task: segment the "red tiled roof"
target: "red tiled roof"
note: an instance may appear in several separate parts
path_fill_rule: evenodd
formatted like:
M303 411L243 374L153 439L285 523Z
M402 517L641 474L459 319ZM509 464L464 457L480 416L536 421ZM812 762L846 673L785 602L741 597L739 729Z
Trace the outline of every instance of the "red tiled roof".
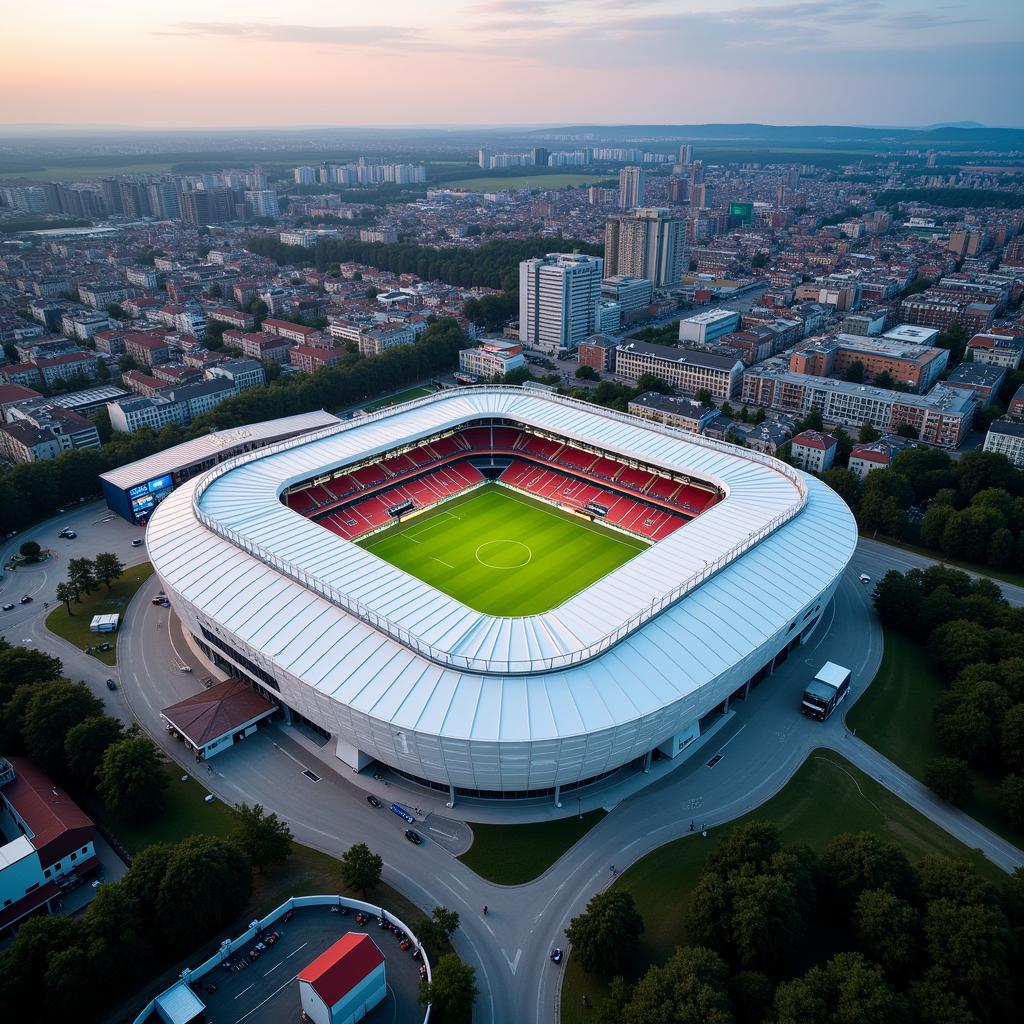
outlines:
M25 399L42 397L39 391L16 384L0 384L0 405L5 405L9 403Z
M332 1007L361 981L384 962L385 958L370 936L366 934L350 932L336 942L298 974L298 981L309 983L327 1006Z
M198 748L269 712L276 710L276 706L264 698L244 681L238 678L230 678L162 710L161 715Z
M16 922L41 906L60 892L59 886L54 881L49 881L42 885L0 911L0 930Z
M33 834L32 843L37 850L56 839L68 829L93 828L94 822L72 799L30 761L24 758L8 757L9 761L15 772L15 779L3 788L3 797L19 814Z
M836 444L836 440L829 435L823 434L813 431L805 431L792 438L792 443L798 445L809 448L820 450L825 450Z

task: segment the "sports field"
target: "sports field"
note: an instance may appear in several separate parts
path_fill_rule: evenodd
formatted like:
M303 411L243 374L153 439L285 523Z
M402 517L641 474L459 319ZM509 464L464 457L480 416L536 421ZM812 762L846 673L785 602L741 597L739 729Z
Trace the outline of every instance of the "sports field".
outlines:
M575 517L496 485L487 485L361 542L367 550L480 612L501 616L521 616L539 613L553 608L641 552L648 544Z

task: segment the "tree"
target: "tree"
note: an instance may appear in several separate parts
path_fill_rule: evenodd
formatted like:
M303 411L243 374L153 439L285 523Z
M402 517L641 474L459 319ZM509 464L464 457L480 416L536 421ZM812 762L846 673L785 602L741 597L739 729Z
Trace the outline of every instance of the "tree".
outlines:
M457 912L449 910L442 906L435 906L431 916L420 925L419 937L429 951L436 955L450 942L451 937L457 929L459 924L459 916Z
M123 727L119 721L107 715L95 715L80 722L69 730L65 739L65 758L70 776L91 788L96 785L96 774L107 748L124 737Z
M624 973L630 964L635 953L638 940L644 929L643 920L630 893L615 888L595 895L589 902L584 912L571 920L566 933L585 970L591 973L599 973L608 977Z
M24 558L30 561L37 561L41 551L40 545L34 541L26 541L20 545L19 552Z
M143 921L139 902L122 884L106 884L100 888L85 914L84 923L91 955L102 962L115 963L131 977L140 977L152 956L152 942Z
M89 594L98 587L95 575L95 568L93 562L86 558L77 558L69 560L68 567L68 581L74 590L76 603L79 599L82 592Z
M858 442L862 444L869 444L877 440L880 436L878 432L869 421L865 421L862 425L858 434Z
M920 923L917 910L909 903L885 889L871 889L861 893L855 905L855 925L857 937L868 956L885 969L891 977L901 979L908 976L917 963L920 951Z
M97 774L97 790L108 810L128 821L142 821L155 816L162 808L164 791L169 783L160 752L148 738L140 735L131 735L110 745L105 752Z
M867 832L838 834L827 843L822 854L822 866L833 887L851 910L860 893L869 889L884 889L901 898L908 899L913 897L916 886L915 874L903 851L895 845Z
M848 469L834 468L821 473L821 480L838 493L852 510L857 508L862 491L862 482L860 477L854 472Z
M599 374L593 368L588 365L581 365L575 372L575 377L578 379L591 380L599 380L600 378Z
M258 804L251 807L245 803L237 808L239 818L233 836L234 840L246 854L253 865L261 874L265 865L284 862L291 853L293 835L286 823L280 820L276 813L266 814L262 805Z
M766 975L755 971L737 971L730 980L730 999L737 1024L760 1024L769 1018L776 984Z
M814 967L801 978L781 984L775 992L776 1024L903 1024L909 1019L906 1001L891 988L880 968L869 962L860 953L840 953L822 966Z
M1024 703L1018 703L1008 709L1003 717L1000 733L1000 749L1002 761L1011 771L1024 772Z
M357 843L350 847L341 857L341 869L346 885L359 891L365 896L380 883L383 864L382 858L374 853L363 843Z
M93 565L94 576L97 581L106 585L108 592L111 588L111 582L119 578L123 574L125 567L116 554L112 553L99 553L95 558Z
M895 385L895 381L892 375L887 371L883 371L874 377L874 385L879 388L890 390L894 389Z
M0 1006L4 1006L4 1017L16 1020L36 1021L47 1018L42 1001L45 991L43 984L51 965L63 952L73 949L81 950L84 941L82 920L61 915L44 915L29 918L23 921L14 940L0 955ZM50 1020L67 1020L67 1016L55 1015Z
M845 380L849 382L858 383L863 382L865 375L865 367L863 362L858 359L854 359L847 369L845 375Z
M56 586L56 599L64 603L68 615L72 614L70 606L70 602L76 599L76 591L70 583L66 582L59 582Z
M44 682L58 678L61 674L63 666L60 660L40 651L12 645L0 639L0 706L6 703L18 687L28 683Z
M1009 774L1000 783L997 794L998 805L1003 816L1010 824L1017 828L1024 828L1024 777L1016 774Z
M697 401L707 408L710 408L714 405L712 393L707 388L702 388L697 390L695 397Z
M422 984L419 997L421 1004L431 1006L431 1018L441 1024L469 1024L478 990L475 984L475 971L471 966L462 962L456 955L450 953L441 957L434 966L430 983Z
M926 767L923 780L926 785L941 798L962 807L971 799L974 789L973 778L966 761L957 757L945 755L933 758Z
M781 851L782 846L777 827L772 822L755 820L731 828L706 860L705 872L713 873L725 878L745 867L750 867L757 871L763 871L775 855Z
M659 1024L664 1021L673 1024L733 1024L733 1016L728 993L730 979L727 965L714 951L700 946L679 948L664 965L651 967L638 982L622 1013L623 1024Z
M243 851L232 841L208 835L195 835L186 838L172 848L158 892L156 904L157 926L169 940L172 949L181 949L205 938L234 918L245 907L252 889L251 866ZM181 912L183 907L188 907L188 913Z
M911 424L907 423L901 423L897 425L895 432L898 436L914 440L919 440L919 435L918 429Z
M19 727L27 755L45 771L58 776L66 775L64 754L66 738L72 727L88 718L102 713L103 705L83 683L74 683L61 679L30 687L30 695L24 706L24 715Z

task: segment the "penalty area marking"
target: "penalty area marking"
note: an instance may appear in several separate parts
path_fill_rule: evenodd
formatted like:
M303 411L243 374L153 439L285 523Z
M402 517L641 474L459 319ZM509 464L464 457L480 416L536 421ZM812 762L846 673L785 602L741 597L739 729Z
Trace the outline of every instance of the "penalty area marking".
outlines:
M529 546L519 541L500 539L495 539L479 545L475 552L475 558L482 566L503 570L515 569L523 567L532 561L533 552ZM490 562L480 555L485 549L494 547L496 545L503 545L522 549L526 554L525 560L509 565L501 565Z
M451 569L454 569L454 566L432 555L432 560L433 560Z

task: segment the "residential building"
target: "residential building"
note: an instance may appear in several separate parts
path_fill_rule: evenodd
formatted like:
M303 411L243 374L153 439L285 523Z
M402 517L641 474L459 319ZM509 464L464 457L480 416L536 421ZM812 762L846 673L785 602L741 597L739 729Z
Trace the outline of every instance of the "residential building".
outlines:
M1011 399L1007 410L1009 415L1015 417L1024 417L1024 385L1021 385L1016 391Z
M141 396L109 402L106 408L114 431L130 433L146 426L157 432L170 423L186 424L187 420L183 418L183 410L178 404L163 396Z
M919 393L925 392L938 380L948 364L949 350L912 344L908 345L886 339L856 335L840 334L834 337L820 339L790 353L789 364L790 372L820 376L844 377L855 367L860 366L864 380L870 381L883 374L888 374L892 379Z
M462 372L480 378L490 378L496 376L503 376L511 371L527 365L521 345L510 341L487 339L480 346L459 350L459 365Z
M277 335L271 334L235 331L225 331L223 338L226 344L240 347L244 356L260 360L264 364L274 363L287 364L290 360L291 345L288 340Z
M889 469L896 454L915 445L911 440L894 435L885 435L876 441L863 444L855 444L852 448L848 464L848 468L863 480L871 471Z
M728 399L737 394L743 378L743 363L738 358L709 351L653 345L636 341L627 341L616 348L616 374L634 382L644 374L652 374L666 383L692 394L705 390L715 398Z
M371 227L360 229L359 236L361 241L366 242L384 243L391 244L398 242L398 232L396 228L390 227Z
M17 422L0 424L0 455L12 463L24 463L52 459L61 453L62 449L60 442L50 430L41 428L22 420Z
M321 332L313 327L274 318L268 318L261 323L261 332L284 338L294 345L315 345L322 342Z
M206 189L182 192L180 198L181 216L183 221L198 226L217 223L223 223L236 219L236 213L234 196L231 188L214 187Z
M965 362L956 367L948 376L945 382L948 387L959 389L975 396L983 406L987 406L996 398L1008 371L1002 366L971 362Z
M109 305L121 303L133 295L132 288L116 283L90 283L79 285L78 290L79 301L93 309L104 309Z
M811 430L805 430L793 437L791 441L790 457L793 464L798 468L808 472L821 473L831 468L834 462L837 445L836 439L829 434Z
M245 357L224 360L206 371L206 378L212 380L221 378L230 382L237 393L250 388L264 385L267 381L263 363L256 359Z
M328 349L299 345L292 348L290 354L290 362L298 371L311 374L324 367L334 365L340 362L346 354L344 349Z
M695 433L702 433L707 426L719 416L718 410L713 406L707 406L689 397L664 395L658 392L645 392L628 402L628 412L638 417Z
M110 318L105 312L93 311L77 311L73 310L64 313L61 318L61 330L65 335L84 341L90 340L97 332L109 329L113 325Z
M621 169L619 177L619 207L624 210L628 210L643 206L646 192L646 176L644 170L637 166L628 166Z
M125 336L124 341L126 354L132 357L137 363L148 366L171 361L171 348L165 335L150 333L132 333Z
M253 331L255 324L255 316L251 313L225 307L217 307L206 314L206 319L228 324L233 328L243 331Z
M165 379L158 378L133 369L126 371L122 374L122 381L130 390L134 394L149 397L154 396L166 391L173 385Z
M996 308L994 304L930 297L928 291L903 300L900 306L900 315L907 323L938 328L943 330L952 324L957 323L974 332L984 332L992 325Z
M685 268L685 222L672 216L669 210L658 208L640 208L608 219L605 232L605 272L608 277L626 275L651 281L654 287L663 288L677 286Z
M679 341L702 345L707 345L726 334L737 330L740 324L740 314L734 311L718 309L712 309L681 320L679 324Z
M984 451L997 453L1006 457L1015 466L1024 468L1024 422L1003 418L991 423L987 432L983 447Z
M941 447L956 448L970 428L977 402L970 393L936 384L927 395L914 395L866 385L793 373L784 365L749 368L743 376L741 401L802 417L815 408L826 423L858 428L867 421L880 431L894 431L903 423L913 429L921 441Z
M603 258L576 253L557 253L520 263L520 341L525 347L553 356L575 351L581 341L596 330L603 272Z
M981 333L973 336L967 344L967 352L973 362L1002 367L1010 371L1019 369L1024 351L1024 337L991 333Z
M94 823L62 789L26 758L0 758L0 937L0 941L10 938L19 923L31 916L56 912L62 904L62 896L71 881L79 882L93 877L99 870Z
M55 404L45 397L20 401L5 412L8 423L26 422L42 431L49 431L58 442L62 451L87 448L96 449L100 448L100 438L94 423L74 410Z
M149 290L154 290L159 286L160 274L153 267L145 266L129 266L125 268L126 280L130 285Z
M249 204L254 217L277 218L280 213L277 191L266 189L259 190L245 190L244 195L245 201Z
M591 335L579 344L577 351L577 358L580 365L589 367L599 372L615 370L615 355L619 340L600 333L596 333Z
M358 343L360 354L367 356L378 355L391 348L414 344L417 333L410 327L385 325L367 331L361 332Z
M80 351L49 357L40 357L33 361L38 370L44 386L49 388L60 381L66 381L79 376L91 380L95 378L97 361L95 354L91 352Z

